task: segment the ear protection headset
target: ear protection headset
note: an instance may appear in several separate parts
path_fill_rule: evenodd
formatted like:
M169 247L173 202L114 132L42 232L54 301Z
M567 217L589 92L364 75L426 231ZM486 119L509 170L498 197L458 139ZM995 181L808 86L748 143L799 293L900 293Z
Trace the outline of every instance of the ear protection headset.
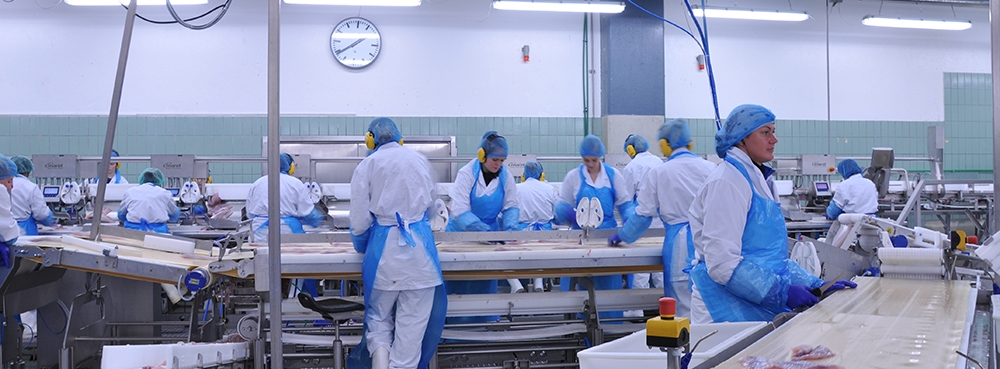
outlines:
M477 158L480 163L484 163L487 159L485 150L483 147L479 147L477 154ZM486 137L486 140L482 146L486 146L490 142L502 136L495 134L491 134Z
M545 181L545 174L543 171L540 175L539 180L540 181Z
M371 131L367 131L365 135L365 143L366 147L370 150L374 150L376 147L375 139L374 136ZM401 139L398 141L399 145L403 145L405 140Z
M635 149L633 144L629 144L626 148L626 153L631 157L629 158L634 158L637 154L636 149ZM626 141L628 141L632 139L634 135L635 134L631 134L627 137Z
M659 142L660 148L664 155L668 157L673 153L673 149L669 142L665 139L660 139ZM688 150L693 151L694 141L693 141L687 145Z
M294 163L291 163L289 168L288 175L294 175L294 174L296 170L296 163L292 162Z
M120 155L116 150L112 150L112 157L118 156ZM120 162L116 162L115 164L115 168L116 170L120 169L121 164Z

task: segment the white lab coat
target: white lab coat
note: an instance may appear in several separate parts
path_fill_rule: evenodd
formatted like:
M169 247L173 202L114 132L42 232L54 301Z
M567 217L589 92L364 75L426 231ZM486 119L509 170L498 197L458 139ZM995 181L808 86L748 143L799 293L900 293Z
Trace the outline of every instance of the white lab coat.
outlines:
M560 190L560 200L570 204L575 208L577 205L576 196L581 186L580 175L580 167L578 166L569 171L561 185ZM614 190L616 194L615 207L632 200L632 195L624 178L618 170L612 168L614 177ZM586 167L583 168L584 172L584 176L587 184L595 188L607 188L611 187L611 183L605 169L603 162L599 174L596 181L592 180L590 174L586 172Z
M546 223L550 221L554 218L554 207L559 198L557 190L550 183L540 181L534 178L528 178L524 182L517 184L518 206L520 210L520 222L525 223Z
M837 204L844 213L874 213L878 211L878 193L875 184L870 180L864 177L859 173L851 176L840 183L833 197L833 201Z
M454 183L449 194L451 198L451 216L454 218L471 210L470 200L470 196L474 180L478 182L475 196L480 197L493 194L499 187L500 181L505 181L504 186L504 202L500 213L510 208L518 206L517 187L513 176L509 170L505 170L506 176L496 178L486 185L482 169L478 178L473 179L472 172L473 167L482 165L477 159L473 159L459 170Z
M38 221L44 221L51 215L51 211L47 206L40 188L33 182L24 176L18 175L13 180L14 186L11 192L11 211L16 221L23 221L31 217Z
M300 180L292 176L283 173L279 175L280 191L280 207L279 211L281 217L304 217L310 214L315 207L309 196L309 190ZM248 218L252 219L252 228L255 242L267 242L268 227L260 227L268 218L268 176L265 175L254 182L248 192L248 196L245 206ZM281 233L291 233L291 229L282 222Z
M662 159L646 151L638 154L622 169L622 174L628 184L629 193L635 196L642 180L651 169L663 163Z
M170 191L154 185L150 183L147 183L131 188L125 191L119 210L123 209L127 211L126 218L129 222L140 223L143 218L149 223L164 223L168 221L171 214L177 213L178 209Z
M0 240L5 242L11 240L20 236L20 229L13 217L11 211L11 197L6 187L7 186L0 185Z
M430 164L424 155L392 141L383 145L371 155L365 158L354 171L351 182L350 222L353 235L361 235L370 228L375 221L384 226L397 226L397 212L406 224L420 221L434 200L435 185ZM413 290L434 287L443 283L435 265L423 246L423 240L414 233L415 247L399 247L399 228L390 230L375 278L374 288L382 290Z
M118 173L117 175L113 175L107 183L112 184L129 184L126 178ZM98 184L98 178L94 178L87 180L87 184ZM107 178L104 179L107 180Z
M723 285L727 284L734 270L741 261L742 237L746 225L746 218L749 211L753 193L746 180L738 169L723 161L712 171L697 194L689 210L691 227L696 250L696 257L705 262L710 278ZM773 176L766 179L743 150L733 147L726 154L742 164L750 177L756 191L763 197L773 201L777 199ZM697 323L711 322L711 317L695 286L692 302L692 319Z

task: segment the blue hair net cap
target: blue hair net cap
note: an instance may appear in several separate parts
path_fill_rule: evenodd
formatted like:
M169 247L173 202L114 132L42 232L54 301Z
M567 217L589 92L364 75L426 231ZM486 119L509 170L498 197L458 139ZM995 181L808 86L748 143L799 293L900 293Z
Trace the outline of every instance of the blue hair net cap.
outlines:
M110 157L118 157L120 156L118 152L114 149L113 148L110 154Z
M590 134L583 139L580 144L579 151L581 156L591 156L602 157L606 154L606 150L605 146L598 136Z
M392 119L385 117L380 117L375 119L369 124L368 131L371 132L374 137L376 147L380 146L383 144L391 142L399 142L402 138L401 133L396 123Z
M11 157L11 159L15 164L17 168L17 173L28 173L32 172L34 168L33 164L30 159L24 156L19 155Z
M0 153L0 181L17 175L17 167L15 163L8 157Z
M768 109L759 105L745 104L736 107L729 115L722 130L716 133L715 137L716 145L716 152L720 158L724 158L728 150L755 130L764 125L775 121L775 115Z
M856 161L852 159L846 159L837 164L837 170L841 175L845 179L854 175L862 172L862 169Z
M287 153L280 153L280 172L286 174L290 171L291 165L294 161L291 155Z
M540 179L540 177L543 171L543 167L539 162L535 161L529 161L525 163L523 176L525 179L530 178Z
M648 151L649 146L648 141L640 135L636 134L633 134L626 138L623 146L623 150L628 153L627 149L629 145L632 145L636 153L640 153Z
M140 175L139 182L140 184L151 183L157 186L162 187L165 181L164 175L159 169L155 168L146 168Z
M487 158L506 158L508 155L508 145L505 138L501 136L495 131L486 131L483 136L480 143L480 147L485 151Z
M691 134L689 126L685 119L680 118L667 121L661 127L659 131L659 139L665 139L673 149L689 146L691 142Z

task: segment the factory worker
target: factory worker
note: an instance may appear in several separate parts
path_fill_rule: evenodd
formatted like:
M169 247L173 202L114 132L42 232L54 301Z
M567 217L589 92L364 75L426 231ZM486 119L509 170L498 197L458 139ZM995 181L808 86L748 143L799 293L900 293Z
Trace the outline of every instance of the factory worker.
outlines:
M402 137L397 126L391 119L382 117L371 121L366 134L366 146L376 151L361 161L354 172L351 181L350 219L352 240L356 251L364 254L363 269L365 310L363 339L357 350L353 350L348 361L349 367L359 367L370 358L372 368L426 368L436 349L442 333L447 307L447 301L440 264L431 228L426 216L435 199L435 185L430 164L425 156L402 145ZM400 173L406 173L404 180Z
M139 175L139 186L131 188L125 191L122 201L118 210L118 218L124 223L124 228L148 232L169 233L166 222L178 222L180 211L176 204L170 191L162 188L165 180L164 176L160 170L155 168L148 168Z
M558 192L554 187L544 180L543 166L538 161L527 161L524 166L523 176L524 182L517 184L517 193L520 212L520 230L552 230L552 220L554 216L554 207L558 199ZM543 278L535 278L533 282L534 290L540 292L544 290ZM509 279L512 291L523 288L518 279Z
M666 162L650 170L640 184L637 195L639 200L634 214L608 242L613 244L624 241L630 243L639 238L648 228L654 217L659 217L666 229L663 245L663 256L664 274L669 276L669 283L664 286L664 296L674 297L677 301L677 316L690 317L690 307L691 297L688 274L694 255L694 245L689 224L689 208L699 190L716 165L703 159L690 151L693 145L690 130L686 120L676 119L664 123L659 130L659 144L662 152L669 157Z
M503 164L508 155L508 145L505 138L494 131L486 131L481 139L476 158L460 169L450 192L452 218L445 230L450 232L513 231L519 230L520 211L518 207L517 187L513 175ZM484 294L497 292L497 281L447 281L446 288L449 293L464 294ZM479 322L500 320L498 315L489 317L450 318L448 322Z
M13 260L11 254L10 247L15 244L20 234L19 228L11 212L11 191L14 187L14 178L17 174L17 167L11 159L0 153L0 184L2 184L0 192L0 267L9 268Z
M774 170L762 164L773 160L775 145L778 141L775 135L775 116L770 110L758 105L740 105L730 113L723 129L716 133L716 153L725 160L713 170L700 190L690 208L690 223L698 256L697 265L690 271L693 284L691 316L694 323L750 321L771 321L776 314L810 306L818 302L817 289L825 284L822 280L811 275L789 259L787 231L774 185ZM833 291L857 285L849 281L835 281L827 291Z
M878 192L874 183L870 180L862 176L862 168L852 159L846 159L837 164L837 171L844 179L838 186L831 202L828 206L826 212L828 218L835 219L842 213L859 213L873 215L878 211Z
M122 177L119 171L121 164L118 162L110 161L107 171L107 183L112 184L130 184L124 177ZM121 156L116 150L112 149L110 156L112 158ZM92 182L92 183L96 183L96 180Z
M574 229L579 229L576 219L576 207L582 198L597 198L603 211L604 219L598 229L613 229L618 227L613 210L617 207L622 218L626 221L634 212L631 192L627 188L627 184L619 171L601 161L607 149L597 136L588 135L580 143L579 150L583 163L578 167L570 170L566 175L560 189L560 201L556 206L556 222L562 224L571 223ZM597 290L617 290L622 288L622 275L590 277ZM561 290L566 291L571 289L569 278L563 277L561 281ZM622 311L615 312L602 312L600 317L622 317Z
M47 206L41 191L37 185L27 178L34 169L33 164L29 158L22 156L15 156L11 158L17 167L18 174L13 178L14 186L10 193L11 199L11 211L21 230L21 235L38 235L37 223L47 226L52 226L56 223L53 213Z
M663 163L663 160L653 154L648 152L649 144L645 138L637 134L630 134L624 142L623 149L629 156L632 160L622 169L622 174L625 179L629 190L633 195L633 207L637 206L637 191L641 182L650 169ZM650 287L650 282L652 277L653 286L657 288L663 288L663 274L658 272L656 273L637 273L629 276L629 288L637 288L642 289Z

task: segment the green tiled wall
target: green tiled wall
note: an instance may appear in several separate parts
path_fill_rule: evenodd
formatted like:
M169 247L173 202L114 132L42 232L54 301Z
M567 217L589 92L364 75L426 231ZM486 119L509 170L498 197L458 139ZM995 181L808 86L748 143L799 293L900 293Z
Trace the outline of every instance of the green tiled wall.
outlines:
M893 147L897 157L926 156L926 134L928 126L945 125L945 169L947 178L966 179L992 179L992 83L990 74L944 73L945 122L864 121L778 120L776 156L831 152L839 156L870 156L872 147ZM115 146L123 155L143 156L153 154L181 153L208 156L261 156L262 136L266 134L266 116L120 116ZM459 156L472 156L484 130L497 130L507 138L511 153L529 153L541 156L576 156L578 143L584 132L583 118L511 117L394 117L404 135L432 135L455 136ZM0 152L8 155L59 154L99 155L103 145L107 116L0 116ZM361 136L372 117L291 116L282 118L280 134L292 136L327 135ZM252 163L217 163L210 166L215 181L244 183L251 182L259 176L260 165ZM695 151L701 154L713 151L715 127L711 119L689 119L695 142ZM549 179L560 180L575 163L545 163ZM124 163L123 174L131 180L146 166L138 163ZM897 161L897 166L913 171L928 171L929 164ZM590 133L601 135L598 117L592 121ZM606 143L613 154L621 143Z
M266 133L266 116L195 117L167 116L120 116L118 122L114 147L124 156L144 156L152 154L192 154L201 156L260 157L262 153L262 138ZM473 156L484 131L496 130L507 138L511 153L531 153L541 156L575 156L577 144L584 133L583 118L499 117L393 117L404 135L432 135L455 136L460 156ZM101 155L107 122L106 116L0 116L0 152L10 155L58 154ZM373 117L292 116L282 118L280 134L284 136L335 135L361 136ZM260 176L260 163L213 163L210 167L214 180L221 183L249 183ZM546 171L551 178L561 179L572 163L546 163ZM132 182L147 165L138 163L122 163L122 174ZM595 119L591 126L600 126Z

